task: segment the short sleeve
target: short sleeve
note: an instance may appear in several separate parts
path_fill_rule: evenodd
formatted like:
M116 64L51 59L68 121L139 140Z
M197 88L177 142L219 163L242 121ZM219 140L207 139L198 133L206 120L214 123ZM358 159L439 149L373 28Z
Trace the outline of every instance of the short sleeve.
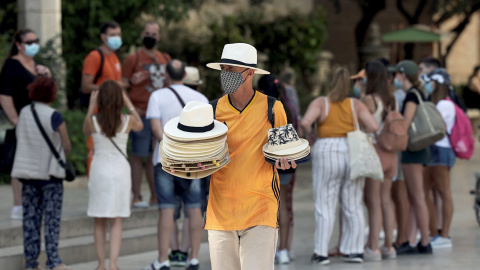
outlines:
M134 72L135 58L138 57L137 53L133 54L132 54L126 57L122 66L122 77L125 78L130 79L133 74L132 73Z
M279 127L282 126L287 125L287 119L285 111L283 106L281 102L280 101L276 101L274 105L273 109L275 120L275 127Z
M4 65L0 74L0 93L1 95L12 96L12 92L14 88L11 84L12 80L7 78L12 77L15 70L10 59L7 59Z
M86 75L96 76L100 68L101 63L101 59L100 55L98 51L95 50L90 52L87 56L84 61L82 72L82 74L88 74Z
M158 91L152 94L149 100L146 114L146 118L149 119L161 119L161 106L159 103L160 98L158 95Z
M57 131L57 130L59 127L64 121L63 117L59 112L55 111L52 115L51 120L51 125L53 130Z

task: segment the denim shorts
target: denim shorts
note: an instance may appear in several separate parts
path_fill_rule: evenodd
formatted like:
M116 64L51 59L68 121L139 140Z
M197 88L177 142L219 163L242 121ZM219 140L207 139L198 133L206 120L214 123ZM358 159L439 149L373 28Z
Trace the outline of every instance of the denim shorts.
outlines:
M433 146L430 146L430 158L428 164L428 166L446 166L451 168L454 165L456 158L454 151L450 148L446 147L440 147L435 145L431 145Z
M185 209L196 208L201 208L201 186L199 180L192 180L180 178L169 174L163 170L161 164L157 164L154 169L154 182L159 208L162 209L168 208L175 209L177 202L177 196L180 197L184 204ZM175 187L177 184L177 190Z
M146 157L152 154L153 149L152 144L152 137L153 135L150 123L150 120L146 119L145 117L141 117L143 124L143 129L138 132L131 131L130 134L132 144L131 153L132 155L140 157Z

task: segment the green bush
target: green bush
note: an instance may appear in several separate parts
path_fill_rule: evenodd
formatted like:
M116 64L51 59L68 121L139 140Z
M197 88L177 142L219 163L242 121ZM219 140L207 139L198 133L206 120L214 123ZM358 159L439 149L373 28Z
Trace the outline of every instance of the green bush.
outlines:
M85 112L81 110L70 110L62 113L66 123L68 132L72 145L72 149L68 156L68 160L73 164L78 174L86 174L87 151L86 144L86 137L82 134L83 123L85 116Z

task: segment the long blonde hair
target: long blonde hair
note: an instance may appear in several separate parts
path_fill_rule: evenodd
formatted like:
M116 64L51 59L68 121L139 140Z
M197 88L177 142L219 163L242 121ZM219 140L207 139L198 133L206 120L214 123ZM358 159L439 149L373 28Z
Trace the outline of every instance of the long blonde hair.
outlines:
M346 68L340 67L334 72L330 86L330 91L328 95L328 96L332 102L338 102L342 101L347 97L350 90L350 74L348 70Z

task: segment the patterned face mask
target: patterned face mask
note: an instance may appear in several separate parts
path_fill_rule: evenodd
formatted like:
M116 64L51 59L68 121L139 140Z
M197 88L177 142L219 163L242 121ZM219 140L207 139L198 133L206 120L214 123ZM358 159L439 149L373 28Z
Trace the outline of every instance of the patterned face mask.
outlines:
M241 72L237 72L227 71L222 70L220 76L221 74L221 82L223 90L226 94L231 94L235 93L238 89L245 81L242 76L242 73L249 69L245 69L245 70Z

